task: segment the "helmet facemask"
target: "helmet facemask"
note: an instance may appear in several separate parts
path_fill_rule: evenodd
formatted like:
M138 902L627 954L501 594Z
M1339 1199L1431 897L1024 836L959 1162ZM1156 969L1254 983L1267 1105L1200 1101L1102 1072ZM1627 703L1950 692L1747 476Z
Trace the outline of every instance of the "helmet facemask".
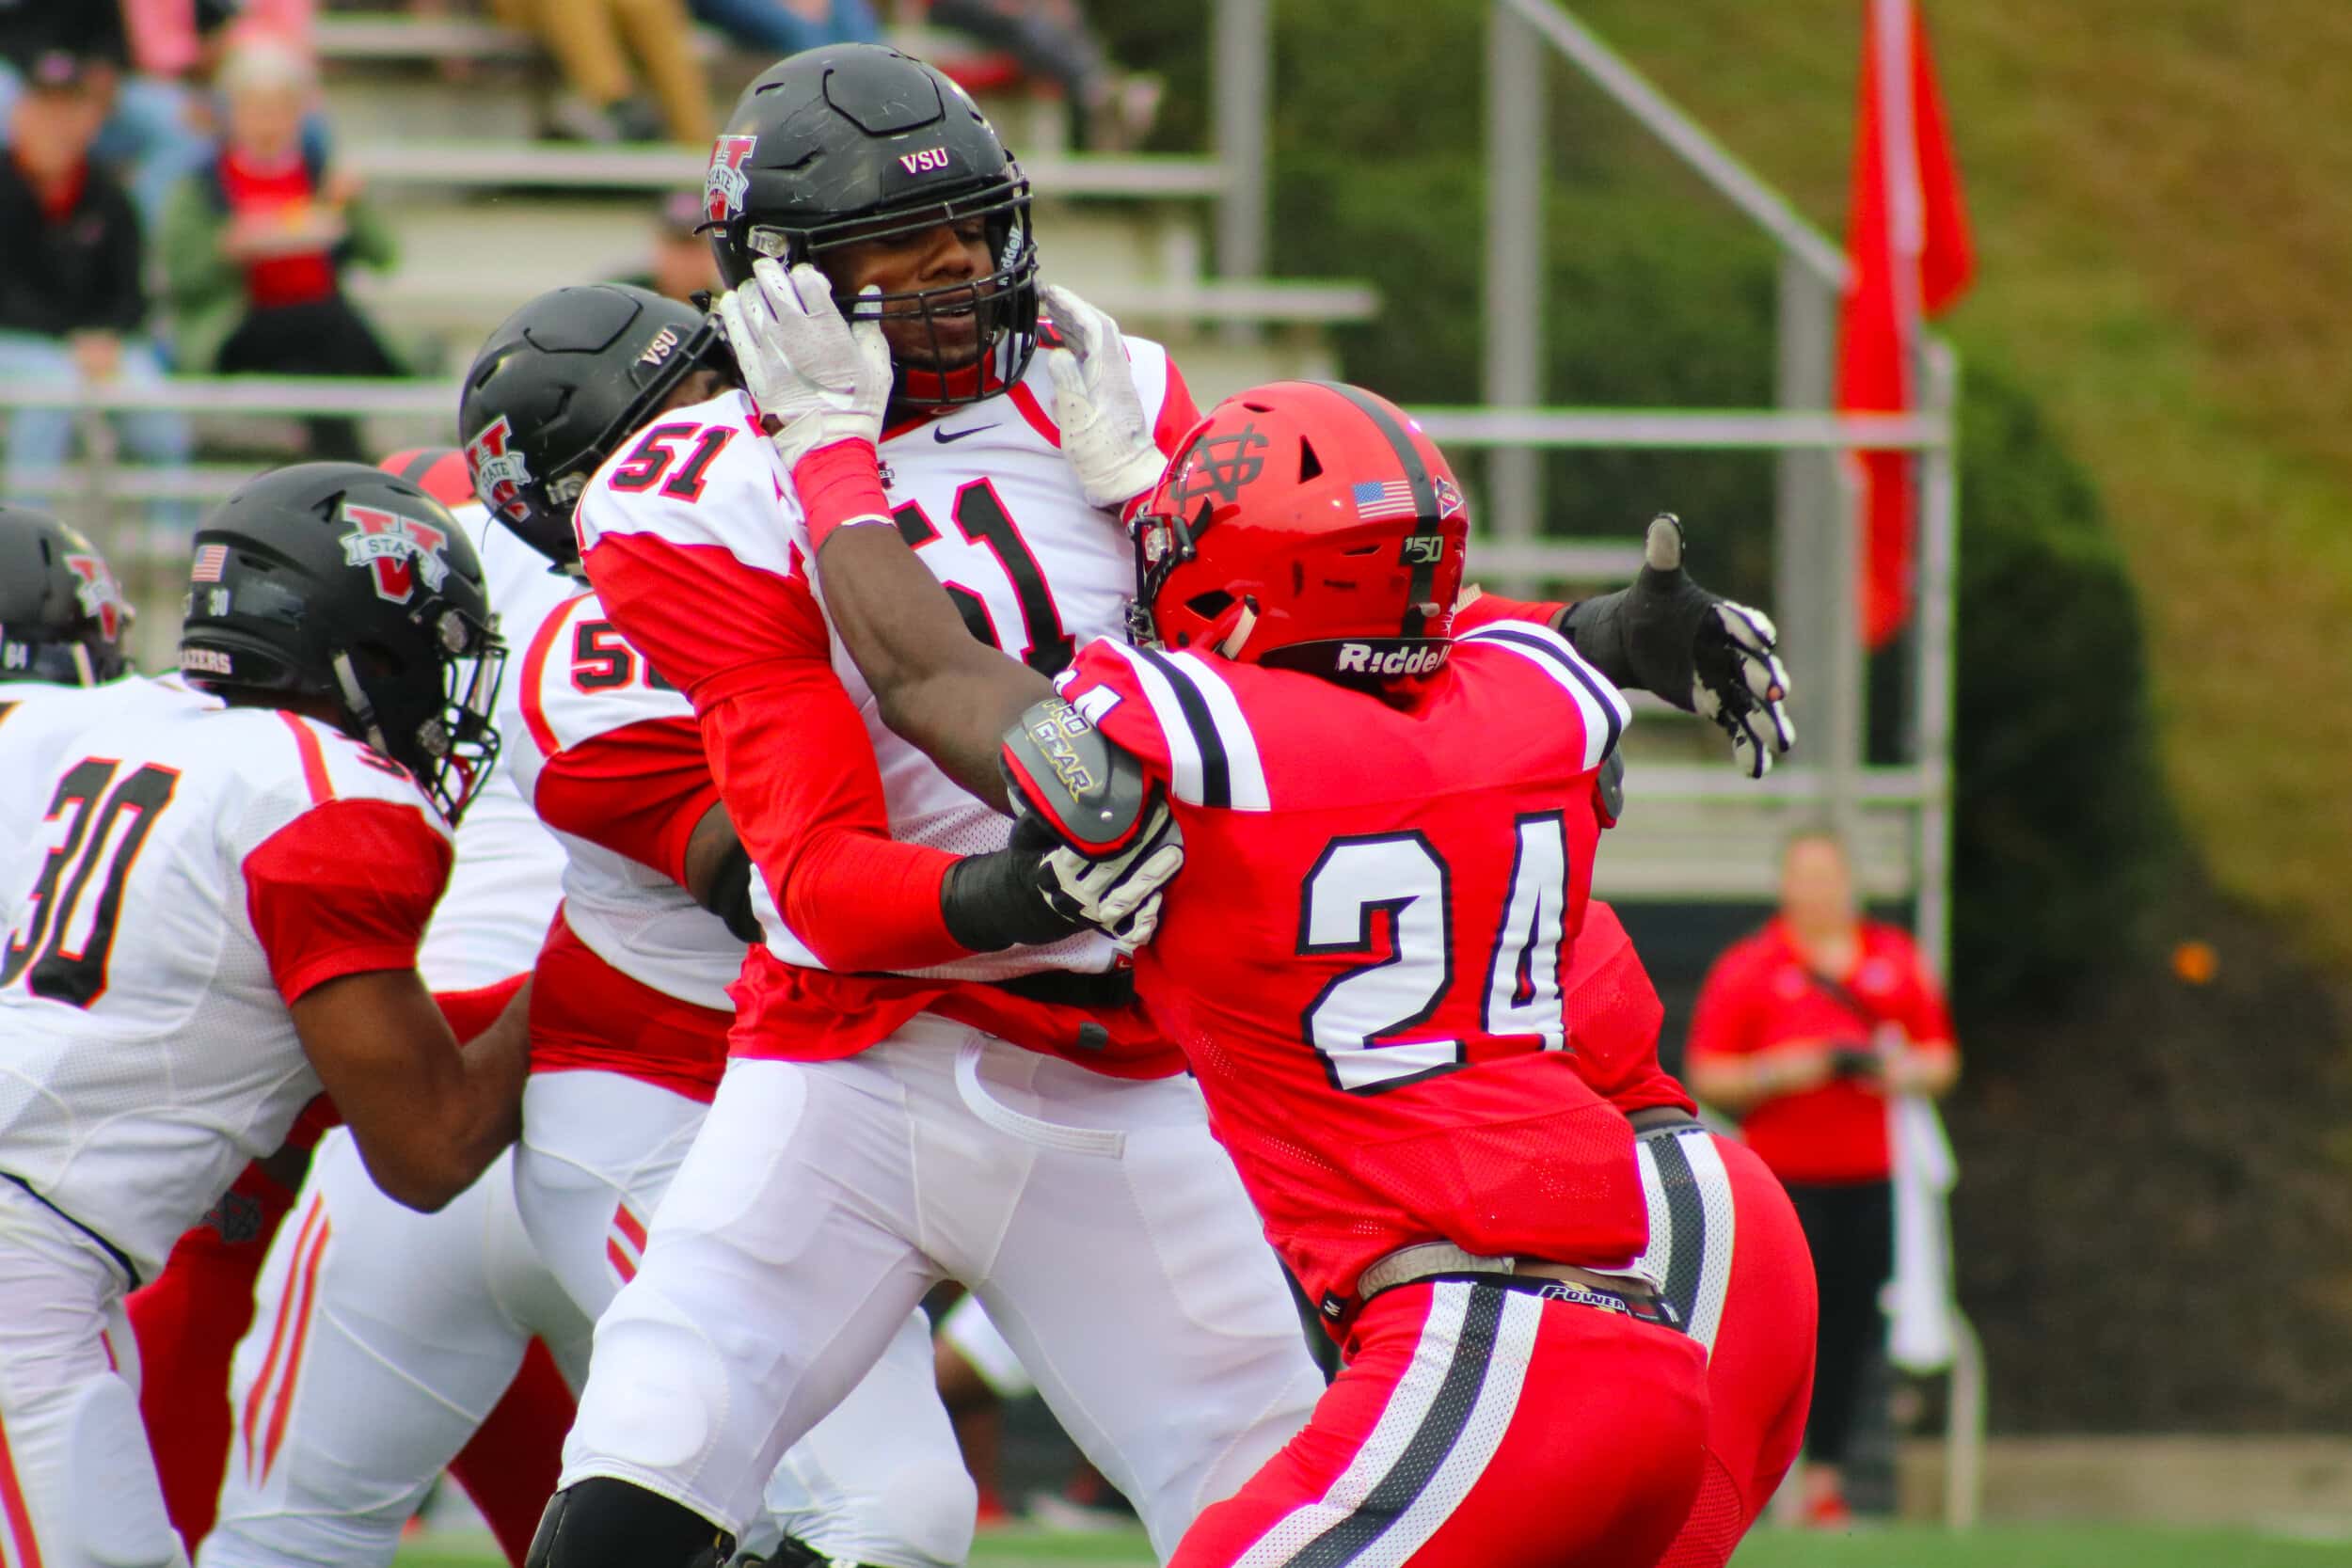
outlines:
M892 239L977 219L983 222L993 267L989 274L964 282L835 300L847 318L917 325L914 337L927 347L909 355L893 345L897 381L893 401L932 407L977 403L1017 382L1028 368L1037 347L1038 258L1030 226L1029 184L1013 166L1006 179L950 199L796 230L752 223L744 228L744 249L792 265L804 261L820 265L824 253L855 243ZM956 353L941 323L976 317L977 349ZM727 245L723 234L720 246L723 263Z
M430 599L416 614L439 644L437 695L408 675L391 651L371 642L334 651L329 661L346 725L373 749L404 767L453 828L493 768L502 742L493 718L509 650L495 631L446 602Z

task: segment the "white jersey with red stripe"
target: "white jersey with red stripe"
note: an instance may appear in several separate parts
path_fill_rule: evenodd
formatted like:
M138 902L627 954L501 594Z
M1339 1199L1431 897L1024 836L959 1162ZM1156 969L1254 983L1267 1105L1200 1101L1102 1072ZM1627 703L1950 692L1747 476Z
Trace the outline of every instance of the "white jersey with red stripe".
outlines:
M527 750L517 666L542 623L579 590L574 579L552 571L547 559L474 503L453 509L484 563L485 584L510 659L494 717L503 746L490 776L477 790L457 831L455 865L446 894L427 932L418 966L434 990L461 990L492 985L531 969L559 896L564 850L541 825L513 774L518 750Z
M544 623L522 660L518 689L524 721L505 749L523 799L532 804L564 855L562 885L564 920L583 944L622 974L674 998L711 1009L732 1009L725 989L737 978L746 946L681 885L686 837L715 799L691 704L620 636L592 592L570 599Z
M448 878L448 830L404 769L322 723L273 709L157 701L82 732L44 787L43 821L0 869L7 938L0 958L0 1167L150 1275L247 1161L272 1153L320 1085L298 1042L288 1006L316 986L349 974L411 967L425 922Z
M900 529L985 641L1053 674L1087 641L1121 632L1135 580L1132 547L1116 517L1088 505L1064 457L1050 410L1051 384L1041 359L1007 393L886 431L879 446L885 493ZM584 551L624 535L649 535L710 556L719 570L765 578L757 594L787 594L822 609L809 571L809 532L791 486L744 393L732 390L706 404L675 411L609 462L591 483L576 515ZM961 789L883 722L871 690L828 624L832 667L858 711L877 761L891 838L966 856L1003 848L1010 823ZM1022 947L892 973L952 979L1000 980L1046 970L1108 971L1117 958L1108 939L1090 932L1048 946ZM1191 402L1164 348L1132 337L1126 342L1145 416L1157 426L1190 417ZM825 932L797 932L778 910L766 865L753 891L771 953L787 964L824 970ZM711 604L708 637L726 638L728 606Z

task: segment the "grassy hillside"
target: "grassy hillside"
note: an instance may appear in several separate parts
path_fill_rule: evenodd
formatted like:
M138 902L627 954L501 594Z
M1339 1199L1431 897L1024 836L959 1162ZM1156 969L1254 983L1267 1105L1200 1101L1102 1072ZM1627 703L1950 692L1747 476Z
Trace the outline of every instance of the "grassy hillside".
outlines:
M2352 663L2343 630L2352 626L2352 121L2343 111L2342 83L2352 78L2352 8L2332 0L2072 0L2065 7L1930 0L1927 9L1976 221L1980 281L1948 324L1964 353L2005 365L2030 386L2072 449L2092 468L2145 598L2170 784L2221 883L2310 935L2314 953L2352 961L2352 913L2337 868L2352 859L2352 816L2339 763L2352 745ZM1834 234L1842 229L1860 0L1581 0L1576 9Z

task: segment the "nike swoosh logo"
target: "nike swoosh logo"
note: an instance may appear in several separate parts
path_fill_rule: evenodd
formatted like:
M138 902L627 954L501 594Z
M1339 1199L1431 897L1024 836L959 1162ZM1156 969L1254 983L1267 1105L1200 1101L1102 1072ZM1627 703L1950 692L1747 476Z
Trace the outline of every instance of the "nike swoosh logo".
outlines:
M940 426L932 426L933 440L941 444L947 444L996 427L993 423L950 432Z

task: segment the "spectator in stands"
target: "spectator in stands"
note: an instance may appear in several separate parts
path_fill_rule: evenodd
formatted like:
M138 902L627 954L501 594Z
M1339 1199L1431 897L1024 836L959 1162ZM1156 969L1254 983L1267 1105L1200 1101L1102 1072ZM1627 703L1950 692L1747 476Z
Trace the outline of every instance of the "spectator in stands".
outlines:
M197 43L236 13L233 0L0 0L0 125L21 87L24 63L52 52L70 54L87 63L92 89L103 104L103 123L91 154L125 182L149 232L155 231L170 190L206 153L201 101L183 78L197 57ZM158 37L145 13L175 5L187 15L180 24L187 44L169 64L151 59L148 45Z
M881 29L868 0L688 0L694 18L723 32L751 50L779 58L810 48L839 42L880 42Z
M393 376L401 368L342 287L342 271L355 262L387 269L395 255L389 231L361 196L356 177L328 164L303 128L317 86L310 62L291 45L257 35L233 47L219 75L226 131L216 155L175 192L163 233L165 269L183 368L201 372L355 376ZM311 420L314 456L357 459L363 451L354 422L345 418Z
M1779 918L1726 951L1709 971L1695 1005L1687 1056L1688 1081L1700 1099L1740 1118L1747 1141L1788 1187L1814 1254L1820 1291L1817 1372L1807 1439L1804 1505L1807 1521L1832 1527L1850 1519L1841 1485L1863 1374L1884 1338L1879 1296L1894 1267L1888 1097L1906 1093L1940 1098L1957 1081L1958 1056L1944 1000L1907 934L1859 916L1846 848L1834 833L1813 830L1792 838L1783 851Z
M31 60L8 118L9 146L0 160L0 384L26 388L157 383L164 377L160 357L141 333L148 311L141 273L144 252L137 220L125 189L90 155L104 115L100 65L67 52L53 51ZM62 407L14 409L8 421L8 494L23 502L53 499L57 479L34 476L65 464L72 447L73 413ZM183 465L191 446L186 423L175 413L153 411L115 415L113 425L129 452L149 464ZM165 530L191 525L193 512L183 503L162 503L149 514Z
M1140 144L1157 109L1162 87L1155 77L1123 74L1115 69L1073 0L930 0L930 20L939 26L958 30L1014 55L1025 72L1057 85L1077 114L1081 144L1094 151L1126 151Z
M656 212L652 245L644 269L619 279L691 305L697 293L716 293L722 286L708 239L697 230L705 216L705 198L696 191L676 191L664 198Z
M552 110L552 133L561 138L603 143L652 140L666 127L669 137L706 151L714 133L708 90L701 66L693 55L691 24L682 0L491 0L491 10L500 21L536 35L554 57L568 87ZM660 106L658 118L637 95L631 50Z

